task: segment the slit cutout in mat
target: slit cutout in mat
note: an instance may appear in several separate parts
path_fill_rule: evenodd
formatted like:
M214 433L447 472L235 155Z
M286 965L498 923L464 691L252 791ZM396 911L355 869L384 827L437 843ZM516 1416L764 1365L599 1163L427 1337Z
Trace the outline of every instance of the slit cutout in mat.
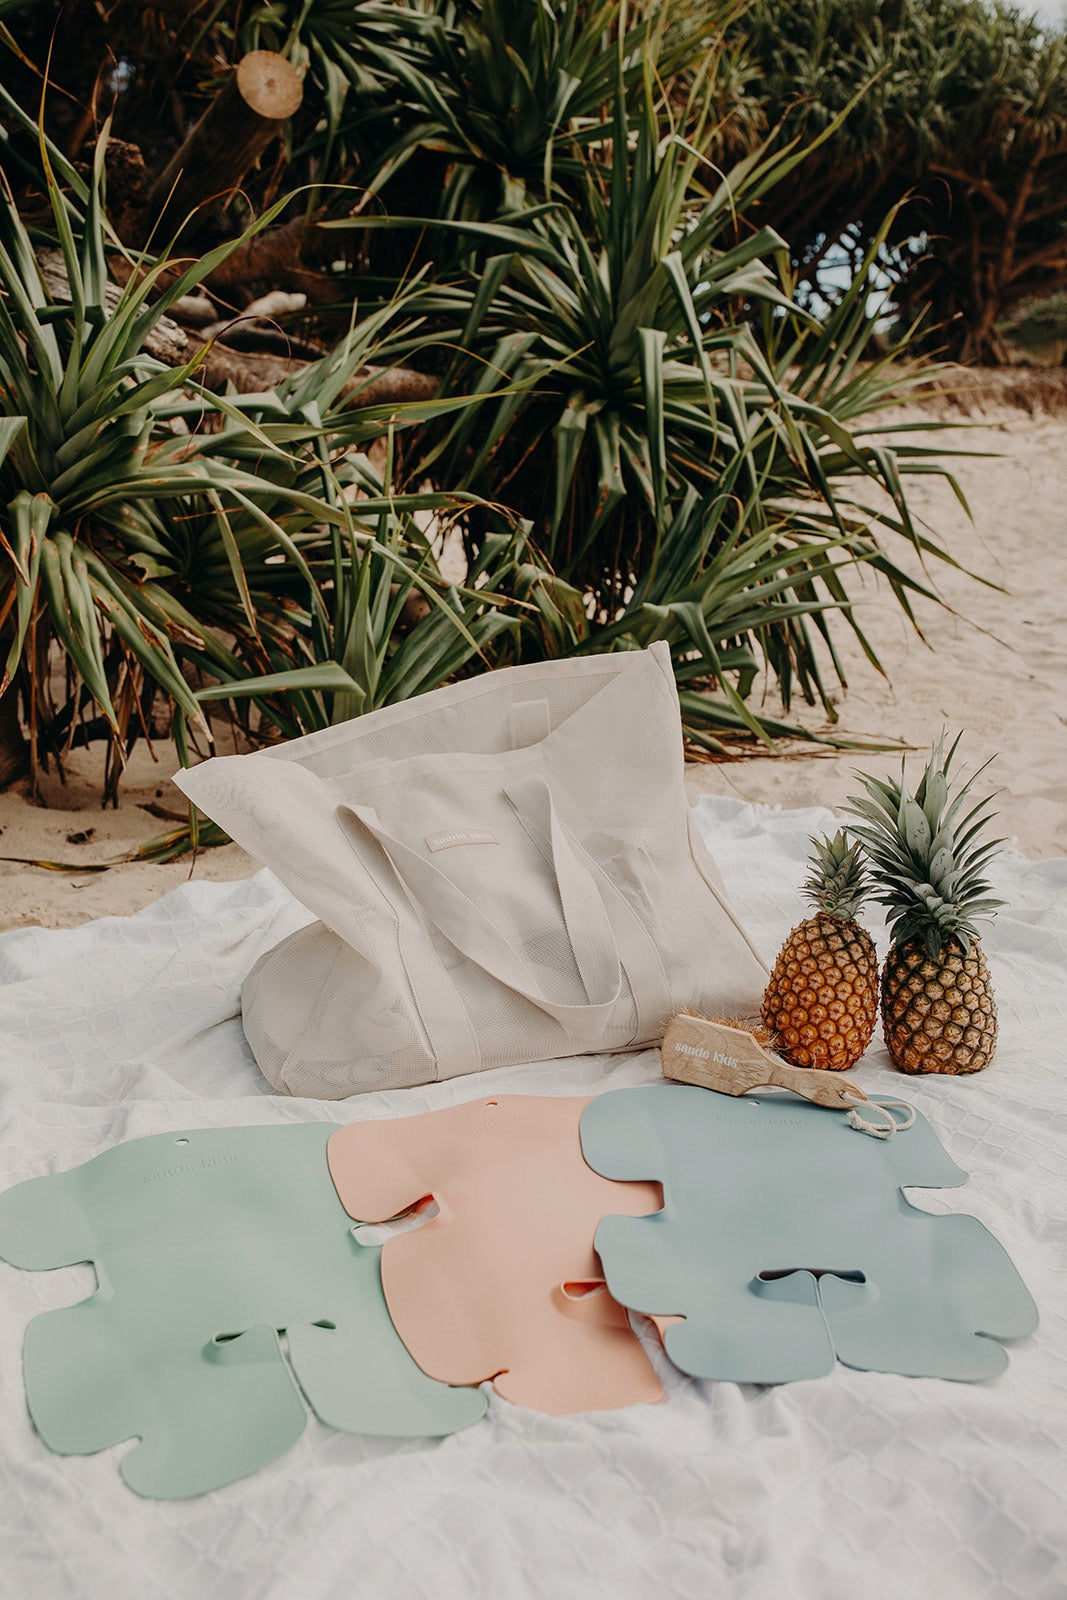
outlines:
M665 1352L680 1369L700 1378L769 1383L824 1375L839 1361L859 1369L975 1381L1001 1373L1009 1359L999 1340L1025 1336L1037 1326L1037 1309L1005 1250L973 1216L926 1214L905 1200L902 1187L956 1187L967 1175L950 1160L924 1117L889 1141L856 1138L844 1117L806 1102L768 1095L755 1102L733 1101L697 1087L668 1084L609 1092L589 1102L581 1121L582 1152L593 1169L613 1179L657 1178L664 1184L664 1209L646 1218L607 1216L595 1236L609 1290L623 1305L649 1315L682 1312L683 1319L664 1331Z
M349 1215L373 1223L398 1215L431 1193L440 1212L424 1225L387 1240L382 1255L383 1285L394 1324L423 1371L448 1383L474 1384L490 1378L503 1398L553 1415L658 1400L663 1391L630 1327L625 1310L606 1292L592 1243L596 1224L607 1211L648 1212L661 1204L657 1183L617 1184L596 1175L582 1159L577 1129L585 1098L500 1095L417 1116L350 1124L329 1139L330 1172Z
M380 1249L358 1245L329 1178L325 1148L334 1124L314 1123L159 1135L118 1145L73 1171L29 1180L0 1195L0 1259L37 1271L91 1260L100 1286L86 1301L33 1318L24 1341L24 1373L30 1413L45 1444L62 1455L91 1453L135 1437L140 1441L120 1462L121 1476L141 1496L168 1498L191 1496L239 1478L282 1454L302 1433L307 1417L301 1393L321 1421L341 1430L391 1436L440 1436L466 1426L483 1415L487 1400L474 1389L453 1390L424 1376L392 1328L380 1284Z

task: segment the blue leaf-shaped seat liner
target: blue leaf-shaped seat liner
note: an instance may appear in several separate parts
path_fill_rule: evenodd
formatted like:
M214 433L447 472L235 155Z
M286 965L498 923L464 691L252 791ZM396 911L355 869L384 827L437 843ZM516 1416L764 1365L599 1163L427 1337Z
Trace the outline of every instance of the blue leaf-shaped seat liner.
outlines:
M666 1195L662 1212L640 1218L611 1216L600 1222L595 1240L611 1295L635 1312L680 1319L665 1332L666 1352L680 1369L700 1378L774 1383L826 1374L838 1360L852 1367L907 1375L972 1380L994 1377L1008 1365L1001 1340L1027 1335L1038 1325L1034 1302L1004 1249L980 1222L968 1215L931 1215L908 1203L902 1187L955 1187L967 1181L920 1114L914 1126L886 1140L863 1137L839 1114L784 1095L734 1099L696 1087L666 1084L609 1092L590 1101L579 1126L583 1153L594 1170L614 1180L659 1179Z

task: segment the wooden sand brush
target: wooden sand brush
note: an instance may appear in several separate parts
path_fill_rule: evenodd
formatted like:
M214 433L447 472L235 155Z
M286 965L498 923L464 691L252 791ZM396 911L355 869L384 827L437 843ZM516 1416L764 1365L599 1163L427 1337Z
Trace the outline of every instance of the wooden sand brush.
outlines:
M837 1072L791 1066L765 1048L771 1037L758 1024L756 1030L686 1011L675 1017L667 1027L661 1047L663 1073L666 1078L738 1097L753 1089L775 1087L789 1090L819 1106L847 1112L852 1127L882 1139L915 1122L914 1109L897 1101L872 1101L860 1087ZM861 1105L870 1107L879 1122L869 1122L856 1108ZM905 1118L899 1121L888 1107L904 1110Z

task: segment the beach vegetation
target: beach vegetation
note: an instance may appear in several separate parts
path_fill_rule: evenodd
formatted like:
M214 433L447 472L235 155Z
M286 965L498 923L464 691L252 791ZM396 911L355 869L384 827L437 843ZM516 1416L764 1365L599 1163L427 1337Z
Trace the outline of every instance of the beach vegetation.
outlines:
M774 129L806 150L803 162L765 200L776 226L788 240L800 284L830 296L845 283L891 211L894 220L880 257L881 279L904 326L922 317L922 346L966 363L998 364L1010 358L1002 324L1021 303L1067 290L1067 25L1054 26L1025 9L978 0L756 0L731 31L729 47L735 102L747 109L749 138Z
M226 715L251 743L291 736L496 665L670 640L690 744L710 753L800 732L788 716L794 696L822 706L831 725L842 674L834 639L850 627L875 663L877 643L860 635L850 596L857 567L878 573L909 615L914 593L934 593L924 565L945 554L911 511L908 477L950 467L877 413L920 378L886 350L872 302L901 214L889 205L831 304L804 299L805 264L771 202L796 186L814 147L831 150L863 96L834 108L806 144L746 113L732 37L750 9L742 0L708 0L693 13L611 0L320 0L158 10L119 3L73 49L49 3L4 11L0 35L13 69L0 93L0 152L6 177L0 231L0 635L9 762L35 765L92 736L108 739L110 795L132 740L171 720L180 748L212 749L212 720ZM236 101L234 65L256 50L299 75L295 111L273 120ZM205 158L232 103L248 165L225 182ZM781 689L782 715L768 714L753 694L765 674ZM160 194L160 175L181 169L183 187ZM174 125L157 113L165 85Z
M423 520L456 515L455 494L392 494L361 447L404 423L394 406L349 408L355 373L374 371L391 323L402 326L402 305L363 320L335 350L265 394L220 396L199 382L207 345L174 366L154 355L168 313L231 248L224 244L181 270L166 259L119 255L129 272L122 289L108 276L115 242L105 219L106 128L96 147L91 177L71 198L62 193L45 147L44 164L55 245L36 252L9 190L0 201L0 485L0 633L5 655L0 693L21 694L28 731L24 752L33 775L38 761L99 736L109 741L104 794L113 798L132 740L149 733L155 698L162 694L181 748L191 727L211 741L203 705L222 701L250 734L252 711L288 737L447 680L501 627L512 626L516 603L496 596L494 577L522 553L517 541L502 562L494 548L463 586L442 579ZM409 419L447 402L408 405Z

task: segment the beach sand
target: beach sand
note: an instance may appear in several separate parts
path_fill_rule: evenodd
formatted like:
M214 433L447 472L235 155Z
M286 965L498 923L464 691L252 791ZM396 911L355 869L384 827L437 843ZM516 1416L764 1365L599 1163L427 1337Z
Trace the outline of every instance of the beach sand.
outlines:
M931 535L987 585L936 561L925 578L951 610L921 598L914 609L925 639L914 631L887 588L868 571L849 576L856 617L880 656L886 677L871 666L841 620L832 630L846 671L848 692L833 691L839 721L831 725L821 709L794 704L788 716L814 731L856 739L886 738L917 748L908 765L917 778L922 756L943 728L965 731L959 759L967 772L995 756L983 782L1000 789L998 830L1032 858L1067 854L1067 631L1063 616L1067 585L1067 415L997 405L964 419L962 429L929 435L933 446L987 453L958 460L955 470L975 516L971 524L946 483L934 477L910 482L909 501ZM45 807L29 802L25 783L0 796L0 856L89 864L114 860L169 827L150 807L181 814L183 798L168 780L177 764L172 746L164 742L153 757L139 745L124 779L118 809L100 809L100 752L75 752L62 785L54 775L44 780ZM127 863L99 873L57 871L0 860L0 929L28 925L73 926L91 918L132 912L189 879L232 879L254 872L255 863L234 844L166 865ZM856 789L855 768L882 774L899 768L898 754L827 750L793 744L771 755L688 766L689 797L712 792L782 807L837 805ZM926 401L897 415L932 420L948 413L942 401ZM771 689L753 703L774 717L784 713ZM920 569L897 538L896 557L918 575Z
M984 779L999 790L997 830L1033 859L1067 853L1067 416L1003 408L967 418L962 429L929 435L930 444L990 454L960 459L952 466L974 517L971 522L947 483L936 478L905 480L909 503L929 534L985 584L942 562L930 561L925 579L950 609L920 597L913 603L921 637L876 574L860 570L847 578L857 621L876 650L886 676L873 669L846 626L832 626L848 681L847 692L836 694L836 736L884 736L917 748L907 767L917 780L923 755L944 729L965 732L956 761L968 772L995 757ZM900 756L861 752L796 754L790 752L688 769L689 795L712 792L785 807L825 805L835 808L856 789L855 769L882 775L899 771ZM832 731L822 711L794 704L789 716L816 732ZM906 542L895 537L890 544L901 564L918 575L917 562L900 558ZM763 704L768 714L781 714L781 703L772 692ZM913 408L900 416L920 418L927 412Z

